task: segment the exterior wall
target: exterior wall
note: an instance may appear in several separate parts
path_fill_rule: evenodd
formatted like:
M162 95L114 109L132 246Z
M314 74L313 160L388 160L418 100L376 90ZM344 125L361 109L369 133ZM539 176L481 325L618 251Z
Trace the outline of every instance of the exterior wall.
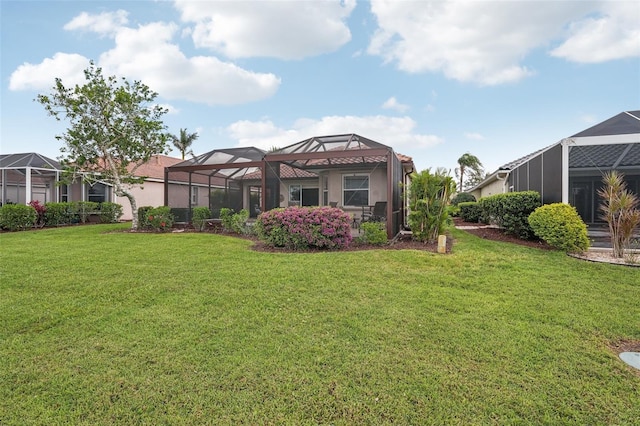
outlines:
M475 190L470 193L478 200L484 197L492 195L499 194L506 192L506 180L495 179L495 180L483 187Z

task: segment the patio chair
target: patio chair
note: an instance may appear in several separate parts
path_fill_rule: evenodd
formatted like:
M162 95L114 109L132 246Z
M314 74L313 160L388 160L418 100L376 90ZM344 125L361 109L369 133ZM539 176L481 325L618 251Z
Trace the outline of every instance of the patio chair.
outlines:
M381 222L386 220L386 216L387 202L385 201L376 202L372 210L368 212L366 211L363 212L361 221L364 222L370 221L371 222Z

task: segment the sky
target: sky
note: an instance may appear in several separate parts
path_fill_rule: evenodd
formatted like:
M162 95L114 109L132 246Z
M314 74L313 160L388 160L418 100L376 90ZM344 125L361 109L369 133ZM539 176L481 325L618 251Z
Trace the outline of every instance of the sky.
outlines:
M179 134L181 127L199 135L192 147L195 155L219 148L254 146L264 149L280 148L314 136L355 133L393 147L395 151L413 157L417 171L445 166L453 175L459 157L468 152L478 157L487 172L583 130L624 111L640 109L640 1L453 1L357 0L151 1L0 1L1 29L0 154L34 152L57 159L62 145L55 137L65 131L67 123L55 121L34 98L52 92L56 76L68 87L83 83L83 71L92 60L107 74L142 82L158 93L157 102L169 109L163 120L171 134Z

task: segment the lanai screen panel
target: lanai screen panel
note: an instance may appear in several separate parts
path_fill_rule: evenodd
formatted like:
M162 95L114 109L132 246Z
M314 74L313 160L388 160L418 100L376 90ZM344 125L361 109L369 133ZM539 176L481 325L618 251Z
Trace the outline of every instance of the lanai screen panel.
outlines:
M214 150L166 168L165 190L166 198L165 202L169 207L187 208L191 209L189 194L191 193L190 187L195 183L206 183L210 191L210 208L213 214L219 214L219 211L223 206L237 211L242 208L242 179L245 175L259 171L262 165L265 152L252 146L244 148L237 148ZM175 186L180 188L171 188Z
M392 206L393 210L392 225L393 235L395 236L400 230L403 223L404 211L403 198L402 200L403 189L400 184L403 180L403 170L401 161L393 152L391 156L392 158L391 165L387 165L392 168L392 179L391 183L392 187Z
M544 191L542 184L543 162L543 154L535 157L531 159L529 163L528 174L528 191L536 191L542 195Z
M562 147L558 145L551 148L543 154L542 179L544 191L542 200L543 204L562 202Z

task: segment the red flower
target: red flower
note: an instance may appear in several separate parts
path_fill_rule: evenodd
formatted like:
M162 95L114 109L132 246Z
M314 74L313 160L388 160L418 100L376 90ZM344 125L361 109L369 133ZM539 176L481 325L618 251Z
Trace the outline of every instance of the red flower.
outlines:
M148 220L152 221L153 220L153 216L151 214L148 218Z
M161 227L165 227L165 222L161 222Z

